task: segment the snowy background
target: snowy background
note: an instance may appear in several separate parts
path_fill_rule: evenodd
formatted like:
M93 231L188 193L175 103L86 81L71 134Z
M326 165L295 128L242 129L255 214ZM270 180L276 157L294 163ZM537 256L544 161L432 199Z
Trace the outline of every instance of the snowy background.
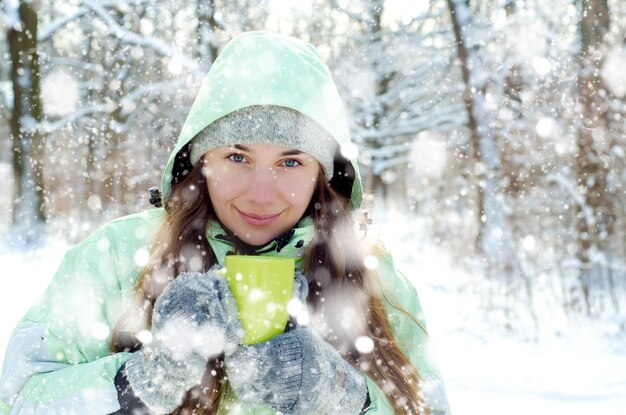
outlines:
M417 287L436 348L454 414L626 414L626 191L626 2L619 0L410 0L222 0L50 0L45 2L6 0L0 6L0 177L6 178L0 200L0 351L4 350L10 331L36 296L44 290L66 249L110 219L147 208L147 189L160 182L160 172L204 74L225 43L241 31L267 29L300 37L313 43L328 62L346 106L366 188L375 201L369 208L373 222L367 237L382 240L395 256L398 267Z

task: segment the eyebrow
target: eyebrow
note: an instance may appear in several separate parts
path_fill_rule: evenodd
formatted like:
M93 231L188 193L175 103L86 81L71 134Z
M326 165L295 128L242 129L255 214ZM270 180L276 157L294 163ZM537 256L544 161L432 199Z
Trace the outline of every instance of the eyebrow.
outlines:
M303 153L302 151L294 149L290 149L280 154L281 156L298 155ZM233 147L241 151L249 152L253 152L251 148L240 144L235 144L231 147Z

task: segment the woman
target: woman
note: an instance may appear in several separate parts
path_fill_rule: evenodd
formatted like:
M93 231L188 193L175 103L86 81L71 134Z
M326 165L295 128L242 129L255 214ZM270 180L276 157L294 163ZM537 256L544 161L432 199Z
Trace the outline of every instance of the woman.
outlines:
M49 288L18 325L9 344L0 384L0 414L123 414L146 413L207 414L330 414L389 414L446 413L447 405L439 373L435 366L415 290L395 269L389 255L379 248L365 251L355 234L351 215L361 206L362 194L357 162L342 155L342 147L350 143L347 121L328 68L312 46L298 40L265 32L251 32L236 37L223 50L200 89L162 176L163 207L109 222L67 253ZM284 333L257 345L240 345L242 331L229 287L217 270L228 254L241 254L294 257L297 265L294 296L306 304L310 322L294 317Z

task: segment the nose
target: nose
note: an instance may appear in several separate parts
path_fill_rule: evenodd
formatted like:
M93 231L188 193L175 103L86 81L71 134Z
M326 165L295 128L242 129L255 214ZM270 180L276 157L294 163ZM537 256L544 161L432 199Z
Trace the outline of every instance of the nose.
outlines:
M252 172L249 179L247 188L244 197L248 202L259 205L268 205L274 203L277 197L277 179L275 173L272 168L264 167L259 167Z

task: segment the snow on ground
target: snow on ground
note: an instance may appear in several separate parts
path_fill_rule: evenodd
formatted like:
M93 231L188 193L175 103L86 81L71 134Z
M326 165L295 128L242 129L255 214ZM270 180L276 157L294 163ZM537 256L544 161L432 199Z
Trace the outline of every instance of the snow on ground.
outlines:
M420 226L414 226L398 215L389 215L382 218L374 214L375 222L370 234L383 240L396 258L397 266L417 287L445 380L452 411L456 415L528 415L586 415L590 413L600 413L604 415L622 415L626 409L626 354L620 352L620 342L605 335L607 331L601 324L580 322L557 337L545 335L537 342L528 342L490 327L478 310L478 300L462 288L476 279L468 271L459 268L450 254L416 237ZM59 263L67 245L57 242L35 252L22 252L0 251L0 268L2 272L0 287L0 351L3 355L11 330L31 303L44 289Z
M14 327L35 299L42 294L57 268L68 245L62 242L57 242L34 251L22 252L6 249L3 245L4 241L0 239L0 356L4 356L4 349Z
M453 415L528 415L585 415L591 413L600 413L604 415L621 415L626 413L626 356L623 352L623 341L607 335L611 328L609 323L589 322L570 323L559 336L552 333L543 334L537 342L526 341L491 326L480 309L479 299L466 288L481 277L461 268L453 256L419 235L422 227L418 221L412 222L402 215L373 211L374 222L368 236L382 240L394 256L397 268L416 286L424 311L429 332L433 340L446 386Z
M534 414L543 415L573 415L595 413L618 415L626 412L626 354L620 353L618 341L606 338L604 329L587 322L572 328L560 336L543 336L538 342L529 342L491 329L482 321L474 300L459 292L439 289L432 281L416 282L445 381L453 414L458 415ZM453 269L448 254L432 248L419 255L411 269L422 270L441 279L449 277L466 280L460 271Z
M0 192L0 206L4 213L0 217L0 235L7 235L9 231L9 226L12 216L13 184L4 187L4 191ZM13 175L12 170L12 165L7 162L0 162L0 177L9 179L7 183L13 183L12 179ZM0 152L8 151L10 147L6 146L3 148L0 147ZM0 245L3 243L2 239L0 239ZM0 90L2 87L0 83Z

